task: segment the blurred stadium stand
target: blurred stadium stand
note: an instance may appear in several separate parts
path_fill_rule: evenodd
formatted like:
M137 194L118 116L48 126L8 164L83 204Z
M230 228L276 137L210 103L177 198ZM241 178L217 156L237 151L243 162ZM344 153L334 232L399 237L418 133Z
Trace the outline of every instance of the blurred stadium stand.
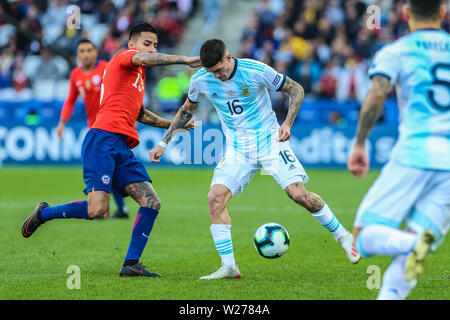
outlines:
M100 59L109 60L117 51L126 47L129 26L136 22L145 20L155 25L159 29L160 52L190 55L198 54L199 47L204 40L214 37L224 39L232 54L238 57L257 59L266 63L300 83L305 88L306 98L301 111L301 121L334 124L355 123L359 108L370 84L367 74L368 64L375 51L383 45L407 33L407 23L400 10L403 1L333 0L154 0L141 1L121 0L83 0L79 1L57 0L0 0L0 119L6 120L8 116L21 118L27 111L33 110L40 113L44 121L55 121L67 92L70 70L76 65L75 46L78 40L85 37L90 39L98 46ZM183 67L147 69L146 103L158 112L173 112L177 103L186 97L186 81L160 81L162 77L168 77L172 80L190 76ZM368 29L365 22L368 17L367 6L375 3L381 7L381 28L372 30ZM65 25L69 14L67 10L74 3L81 9L81 29L70 29ZM287 111L288 101L286 95L271 92L274 109L281 120ZM381 121L397 122L397 113L393 93ZM199 109L198 119L217 123L217 116L205 105ZM169 87L178 84L183 87L172 98L167 95ZM450 13L448 13L442 26L447 32L450 28Z

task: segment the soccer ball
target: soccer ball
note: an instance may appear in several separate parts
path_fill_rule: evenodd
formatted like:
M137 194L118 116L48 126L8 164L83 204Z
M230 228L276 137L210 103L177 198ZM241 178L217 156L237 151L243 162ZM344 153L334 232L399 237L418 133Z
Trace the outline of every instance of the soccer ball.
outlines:
M288 250L290 243L290 239L289 235L287 231L284 227L279 224L275 223L267 223L258 228L255 233L253 241L255 248L259 254L263 257L272 259L280 257Z

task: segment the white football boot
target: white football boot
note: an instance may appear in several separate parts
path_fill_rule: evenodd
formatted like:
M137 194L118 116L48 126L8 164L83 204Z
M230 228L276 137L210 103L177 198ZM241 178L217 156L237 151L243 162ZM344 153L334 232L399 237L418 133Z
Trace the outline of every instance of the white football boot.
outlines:
M429 251L431 246L435 240L435 238L432 232L427 230L418 236L418 240L413 251L408 255L405 263L404 278L408 281L413 281L417 279L424 271L424 261L425 257Z
M352 264L356 264L360 261L361 257L359 253L356 249L354 243L354 239L352 234L348 232L347 234L342 236L337 239L337 241L341 246L345 252L348 258Z
M199 278L202 280L223 279L240 279L241 275L237 266L234 267L236 268L232 268L228 266L222 265L217 271L212 274L205 276Z

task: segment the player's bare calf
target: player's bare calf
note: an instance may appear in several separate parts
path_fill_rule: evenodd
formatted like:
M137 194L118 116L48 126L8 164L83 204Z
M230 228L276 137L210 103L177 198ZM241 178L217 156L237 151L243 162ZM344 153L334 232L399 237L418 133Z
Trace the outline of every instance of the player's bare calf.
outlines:
M102 218L108 210L109 208L109 203L110 195L108 192L102 191L98 191L92 190L88 195L88 216L92 219L98 218Z
M357 251L354 244L353 235L343 227L320 196L307 190L301 182L290 184L285 190L286 194L295 202L309 211L312 215L315 218L328 230L332 233L338 243L342 248L346 254L350 262L354 264L358 263L362 257Z

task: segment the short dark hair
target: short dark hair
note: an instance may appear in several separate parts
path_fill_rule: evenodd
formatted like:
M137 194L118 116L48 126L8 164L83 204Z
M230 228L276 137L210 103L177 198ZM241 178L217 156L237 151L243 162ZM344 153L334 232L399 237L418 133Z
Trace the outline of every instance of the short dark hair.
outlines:
M210 68L221 62L225 55L226 51L226 45L222 40L218 39L211 39L204 42L201 47L200 52L200 59L203 66L207 68Z
M410 11L413 17L418 20L434 20L438 18L441 4L442 4L442 0L407 0L410 7Z
M80 39L77 43L76 47L78 50L79 45L86 43L87 43L91 44L95 49L96 47L92 41L88 39L84 38L82 39Z
M131 26L129 33L129 40L131 40L133 38L140 36L141 33L144 32L150 32L156 34L157 34L156 28L154 27L150 24L146 22L141 22Z

